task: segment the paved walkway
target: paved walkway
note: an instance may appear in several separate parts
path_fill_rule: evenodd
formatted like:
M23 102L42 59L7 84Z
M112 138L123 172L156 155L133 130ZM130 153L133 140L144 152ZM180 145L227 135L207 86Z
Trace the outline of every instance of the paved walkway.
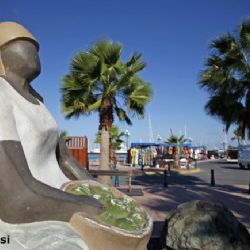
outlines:
M181 203L193 200L206 200L210 201L221 202L225 204L243 224L247 227L250 233L250 195L248 192L248 185L242 185L235 181L235 185L230 185L226 181L229 177L235 179L236 171L244 175L242 176L249 175L249 171L241 172L236 166L235 171L231 166L224 168L223 161L222 164L217 167L217 180L221 185L217 185L213 188L208 184L210 179L210 167L216 167L215 165L205 166L200 174L186 176L171 174L169 188L163 188L163 175L146 175L135 177L133 177L133 188L141 188L143 192L144 196L134 196L133 198L147 210L154 220L154 227L153 236L157 236L159 235L164 222L171 210L177 207ZM219 168L222 170L220 174L222 176L220 181L218 174ZM124 179L120 182L124 184L128 181ZM126 188L127 184L120 187ZM245 180L249 180L248 176ZM208 173L205 173L205 168ZM223 171L229 171L228 173ZM245 181L241 183L247 183Z
M133 186L137 188L139 187L142 188L144 195L142 196L134 196L133 198L140 204L145 208L152 217L155 222L154 234L159 236L161 228L166 217L168 216L169 212L181 203L193 200L206 200L220 202L224 203L244 225L248 228L250 233L250 194L246 193L248 192L247 186L224 187L212 187L203 185L191 186L189 185L185 186L181 185L179 186L177 185L171 186L167 189L160 186L155 185L151 187L143 186Z

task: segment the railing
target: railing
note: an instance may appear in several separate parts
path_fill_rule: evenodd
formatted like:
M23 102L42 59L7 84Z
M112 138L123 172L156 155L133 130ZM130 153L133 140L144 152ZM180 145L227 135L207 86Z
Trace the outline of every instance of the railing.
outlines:
M132 182L132 177L135 176L141 176L145 174L147 173L145 172L163 173L163 185L164 187L168 187L168 174L170 171L170 167L171 161L167 161L167 164L163 165L165 166L161 168L152 168L134 169L133 170L131 166L126 170L120 170L116 169L112 170L100 170L92 169L88 172L94 176L127 176L129 180L128 185L129 192L131 192Z

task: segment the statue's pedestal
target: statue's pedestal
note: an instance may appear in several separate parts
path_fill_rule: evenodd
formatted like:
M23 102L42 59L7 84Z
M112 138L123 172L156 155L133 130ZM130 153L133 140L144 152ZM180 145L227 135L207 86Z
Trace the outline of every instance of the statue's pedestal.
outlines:
M36 222L24 224L12 224L6 223L0 220L0 237L8 237L9 241L5 243L0 245L0 249L13 250L33 250L31 249L42 250L46 249L55 250L67 249L76 250L90 250L80 237L74 230L70 224L66 222L52 221Z

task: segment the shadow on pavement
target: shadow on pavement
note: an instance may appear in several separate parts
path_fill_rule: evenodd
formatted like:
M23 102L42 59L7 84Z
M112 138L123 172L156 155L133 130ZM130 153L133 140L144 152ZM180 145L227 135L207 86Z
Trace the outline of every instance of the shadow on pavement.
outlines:
M206 183L199 178L195 176L189 175L182 175L177 172L171 172L169 176L168 174L167 180L169 185L173 185L175 184L182 185L180 184L187 185L207 185L207 183ZM163 185L164 181L164 175L162 174L160 174L146 175L148 174L140 176L133 177L133 184L146 185L144 186L159 185Z
M223 166L220 168L227 169L232 169L242 171L246 170L250 170L250 169L242 168L241 168L238 166L239 167L235 166L229 166L225 167L227 166Z
M142 185L145 196L138 199L139 203L151 210L154 216L161 214L161 218L166 218L169 212L181 203L193 200L204 200L217 202L221 202L228 207L245 226L250 230L250 195L246 188L237 187L229 185L217 185L211 188L210 184L205 182L198 177L187 175L181 175L177 173L172 173L168 178L169 184L168 188L163 188L163 175L158 174L152 175L137 176L133 180L133 185ZM160 229L157 227L156 231Z
M225 164L233 165L237 165L238 167L238 163L236 162L228 162L225 160L221 160L219 161L215 161L214 163L222 165L227 165Z

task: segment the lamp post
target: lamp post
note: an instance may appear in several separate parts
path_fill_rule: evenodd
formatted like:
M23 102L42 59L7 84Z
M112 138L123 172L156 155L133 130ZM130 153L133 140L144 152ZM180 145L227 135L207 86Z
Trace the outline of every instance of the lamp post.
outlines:
M127 130L125 131L126 143L126 147L127 151L129 147L129 136L131 135L129 131Z
M160 135L158 133L156 140L157 138L157 140L159 144L162 139Z

